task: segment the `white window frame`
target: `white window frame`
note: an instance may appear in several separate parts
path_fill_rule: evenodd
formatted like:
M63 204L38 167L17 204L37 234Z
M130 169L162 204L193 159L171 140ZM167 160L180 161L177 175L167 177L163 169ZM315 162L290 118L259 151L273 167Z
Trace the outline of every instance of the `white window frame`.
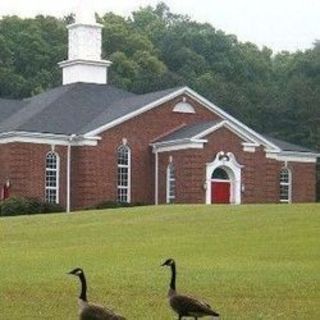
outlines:
M46 154L45 163L46 161L45 168L45 201L48 203L54 203L59 204L60 198L59 200L60 186L60 158L57 152L53 151L51 151ZM56 184L56 186L55 187L49 186L47 186L47 173L49 172L55 172ZM53 155L56 157L56 167L54 168L48 168L47 165L48 156ZM55 201L48 201L51 199L48 199L47 194L47 190L55 190L56 192L56 196Z
M166 202L167 204L171 204L175 203L176 197L176 183L175 168L174 164L172 162L167 166L166 185ZM174 182L174 189L173 195L170 193L171 189L172 182ZM172 168L174 173L173 178L171 173L171 171L172 173Z
M117 201L119 202L126 203L130 203L131 201L131 150L128 145L123 144L118 147L117 152ZM127 184L128 185L124 186L120 183L119 185L119 169L122 168L127 168ZM120 149L125 149L127 150L128 164L124 165L123 164L119 164L119 155ZM127 190L127 197L126 201L121 201L120 197L119 196L119 190Z
M290 169L286 167L285 167L280 170L279 180L280 184L280 191L279 196L281 204L282 203L292 203L292 173ZM281 187L288 187L288 195L287 199L281 199ZM288 176L288 180L287 182L281 181L282 172L286 171Z

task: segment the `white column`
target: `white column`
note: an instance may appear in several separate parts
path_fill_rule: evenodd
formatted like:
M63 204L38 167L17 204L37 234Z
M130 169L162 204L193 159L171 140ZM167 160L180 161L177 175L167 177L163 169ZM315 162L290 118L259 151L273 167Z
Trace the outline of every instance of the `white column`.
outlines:
M159 203L159 171L159 159L158 152L157 150L153 151L155 152L155 205L158 205Z
M71 146L72 142L76 136L75 134L74 134L69 137L69 143L67 147L67 175L66 198L66 212L69 213L70 213L71 209Z

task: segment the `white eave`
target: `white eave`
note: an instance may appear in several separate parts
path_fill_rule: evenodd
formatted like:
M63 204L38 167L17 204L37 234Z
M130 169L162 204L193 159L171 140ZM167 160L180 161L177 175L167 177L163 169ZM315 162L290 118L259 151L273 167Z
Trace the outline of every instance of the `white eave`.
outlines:
M203 139L186 138L184 139L178 139L169 141L157 142L156 142L149 145L153 147L153 153L158 153L165 152L182 150L191 149L203 149L204 145L204 144L208 142L207 140Z
M60 145L65 146L69 145L76 146L96 146L98 143L99 137L85 137L81 135L73 135L75 134L69 135L60 134L42 133L30 132L16 131L12 131L10 132L0 133L0 144L19 143L47 144L48 145Z
M279 152L272 150L266 150L266 157L270 159L273 159L278 161L289 162L311 163L316 163L318 158L320 157L320 153L310 152L287 151L280 150Z

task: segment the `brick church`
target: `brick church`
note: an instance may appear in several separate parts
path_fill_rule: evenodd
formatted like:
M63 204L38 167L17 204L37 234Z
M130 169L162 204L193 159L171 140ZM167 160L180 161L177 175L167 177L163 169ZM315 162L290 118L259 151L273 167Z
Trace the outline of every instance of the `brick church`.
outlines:
M141 95L131 93L107 84L107 71L112 62L101 59L101 26L91 17L77 17L76 23L68 26L69 38L68 60L61 62L63 85L33 97L22 100L12 100L0 99L0 182L2 199L14 196L39 198L48 202L61 204L68 211L88 207L103 201L138 202L153 204L178 203L221 204L315 202L316 168L317 154L311 150L257 133L188 87L182 87Z

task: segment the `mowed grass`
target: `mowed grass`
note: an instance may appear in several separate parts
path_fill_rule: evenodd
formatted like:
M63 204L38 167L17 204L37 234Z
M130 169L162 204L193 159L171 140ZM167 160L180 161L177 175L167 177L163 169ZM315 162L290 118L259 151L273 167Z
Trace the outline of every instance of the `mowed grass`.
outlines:
M55 319L66 320L77 319L77 297L79 293L78 279L65 274L74 267L81 266L86 271L89 288L89 300L113 307L128 318L138 320L175 319L175 315L169 310L166 297L170 275L169 269L160 268L160 263L171 256L177 260L178 275L177 284L179 291L206 298L221 315L221 319L320 319L320 204L308 205L196 206L162 206L41 216L36 216L0 219L0 320L18 320Z

